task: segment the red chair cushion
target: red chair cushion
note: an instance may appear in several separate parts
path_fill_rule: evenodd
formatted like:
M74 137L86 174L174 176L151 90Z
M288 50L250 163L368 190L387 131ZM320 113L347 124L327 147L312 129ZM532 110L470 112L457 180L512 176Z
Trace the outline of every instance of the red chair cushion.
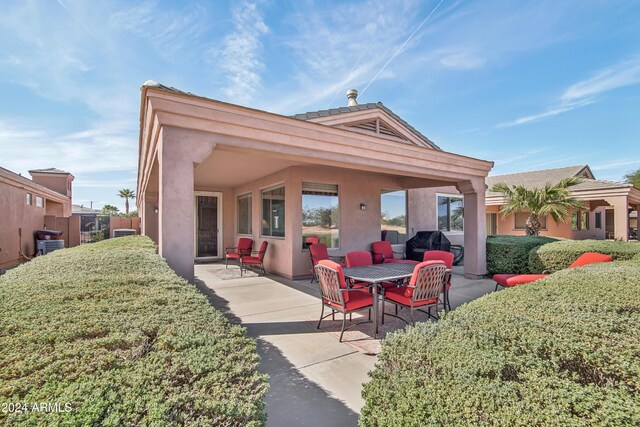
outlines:
M519 285L524 284L530 283L548 276L544 274L524 274L520 275L512 274L497 274L493 276L493 280L497 283L505 287L511 287Z
M347 267L366 266L373 265L373 262L371 253L366 251L354 251L346 254L346 261Z
M425 251L423 261L428 261L439 260L445 263L447 269L452 269L454 258L454 254L450 252L438 250L432 250L428 251Z
M590 264L595 263L608 262L612 262L613 258L607 255L602 254L593 252L588 252L581 255L575 262L571 264L568 268L575 268L584 266Z
M376 263L380 263L383 257L385 262L387 260L394 259L393 248L392 250L391 242L385 241L381 241L377 242L373 242L371 246L376 262Z
M242 257L242 262L246 264L260 264L263 262L262 261L259 257L251 256L244 256L246 257Z
M411 296L407 296L406 294L409 290L413 291L413 289L409 289L405 287L398 288L393 288L387 289L385 295L385 299L388 299L406 306L411 306ZM425 300L414 303L414 307L417 307L427 305L431 305L437 303L437 298L429 300Z
M365 290L358 291L346 292L343 294L349 294L349 299L346 303L346 312L351 311L373 305L373 296L369 292Z
M413 271L413 273L409 283L410 286L415 286L417 281L418 271L422 268L426 266L437 264L443 265L445 263L442 261L424 261L416 265ZM404 295L409 298L412 298L414 288L406 287L405 290Z
M334 270L337 271L338 275L339 287L342 289L346 289L348 288L341 265L329 259L321 260L317 264L319 265L325 266ZM351 292L343 292L343 299L346 304L350 300L350 296Z
M235 259L239 259L241 256L240 254L233 252L235 253L228 253L224 256L227 258Z

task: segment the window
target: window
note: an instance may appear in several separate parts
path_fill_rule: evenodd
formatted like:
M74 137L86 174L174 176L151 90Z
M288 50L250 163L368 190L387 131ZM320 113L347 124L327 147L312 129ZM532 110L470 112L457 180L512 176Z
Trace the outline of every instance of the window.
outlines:
M497 214L495 213L486 213L486 234L489 235L496 235L497 233Z
M302 247L305 248L304 241L307 236L316 236L329 248L339 248L339 225L340 221L339 208L338 186L332 184L310 183L302 182Z
M581 210L581 222L582 230L589 230L589 213L587 210L583 210L582 212Z
M454 196L437 196L438 231L463 231L463 198Z
M602 213L600 212L596 212L595 215L595 228L597 229L601 229L602 227Z
M279 186L262 191L262 215L261 226L262 236L285 237L285 186Z
M28 205L32 205L32 194L30 193L26 193L26 204Z
M516 212L514 216L515 220L514 229L517 230L526 230L526 222L530 214L529 212L523 211L519 211L521 212ZM547 228L547 219L546 215L538 218L541 225L541 229L546 230Z
M572 213L572 230L578 231L579 230L589 230L589 210L578 210L573 212Z
M237 233L244 235L250 235L252 232L252 193L242 195L238 196L237 201Z
M35 206L38 207L44 207L44 199L42 197L38 196L36 196L35 199Z
M381 190L381 228L382 234L381 238L394 244L402 244L406 242L407 228L406 216L407 204L407 193L403 190Z

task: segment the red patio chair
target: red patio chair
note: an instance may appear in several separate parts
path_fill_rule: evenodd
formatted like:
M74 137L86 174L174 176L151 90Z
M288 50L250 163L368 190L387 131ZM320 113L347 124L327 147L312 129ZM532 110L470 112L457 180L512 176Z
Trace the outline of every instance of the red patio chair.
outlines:
M313 244L319 244L320 242L320 238L316 236L306 236L304 240L305 247L309 247Z
M373 259L371 253L367 251L353 251L346 254L346 261L347 267L369 266L373 265ZM400 285L398 283L388 282L382 282L381 284L383 293L387 288L396 288ZM355 282L352 287L368 287L370 284L363 282Z
M492 279L496 282L495 292L498 290L498 286L507 287L512 287L533 282L535 281L549 276L551 274L523 274L519 275L515 274L495 274ZM584 266L595 263L606 262L612 262L613 258L607 255L594 252L586 252L579 257L567 268L575 268Z
M322 309L320 318L317 327L319 329L322 320L330 315L335 321L335 311L343 313L342 327L339 341L342 342L343 335L345 330L346 314L350 314L350 322L352 312L358 310L365 308L369 309L368 321L371 321L371 308L373 305L373 296L365 290L359 289L352 289L347 286L342 268L342 266L330 260L321 260L315 267L319 285L322 301ZM325 306L331 309L331 314L324 315ZM350 325L348 329L363 322Z
M373 261L375 264L397 262L403 263L418 264L417 261L410 260L406 260L399 258L395 258L394 254L398 254L402 255L402 253L394 252L391 245L391 242L387 241L372 242Z
M428 251L425 251L423 261L443 261L447 269L451 270L453 266L455 256L452 252L437 250L432 250ZM446 304L448 310L451 310L450 302L449 297L449 290L451 286L451 272L446 273L445 281L446 285L444 289L444 304Z
M241 237L243 238L239 238L237 247L231 247L225 249L225 267L227 269L229 260L235 260L239 262L242 256L246 255L250 255L253 245L253 240L250 238Z
M383 298L382 324L384 321L385 312L384 308L387 301L399 307L405 307L410 309L410 315L411 323L415 325L415 319L413 314L414 310L422 311L432 317L437 318L431 314L431 307L437 307L440 294L442 291L447 268L443 261L425 261L416 265L408 286L394 289L388 289ZM428 311L424 311L423 308L428 308ZM399 317L399 319L406 320Z
M340 257L333 257L328 254L327 246L321 243L317 243L309 246L309 250L312 266L312 275L311 284L317 278L316 276L315 267L321 260L325 260L329 259L338 262ZM344 264L340 263L343 268Z
M245 255L240 258L241 276L242 278L243 270L246 271L247 267L252 265L256 265L259 267L261 276L266 274L263 263L265 254L267 249L268 243L267 241L263 241L260 247L259 251L252 251L250 255Z

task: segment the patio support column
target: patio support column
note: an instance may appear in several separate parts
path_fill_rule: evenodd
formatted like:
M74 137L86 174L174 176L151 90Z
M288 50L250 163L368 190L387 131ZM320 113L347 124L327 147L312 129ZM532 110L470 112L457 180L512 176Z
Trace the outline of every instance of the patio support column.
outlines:
M141 214L144 219L142 223L142 234L147 236L153 240L158 245L158 214L155 210L159 208L158 197L158 193L154 193L146 192L144 196L144 202L142 205L142 210Z
M200 133L174 129L169 127L163 127L160 138L158 154L160 168L158 228L159 243L159 253L166 259L168 264L176 273L189 281L193 283L194 275L195 242L194 231L195 205L194 196L194 164L199 163L208 157L215 145L210 138L204 137Z
M482 178L469 181L462 182L455 184L464 197L464 274L466 278L477 279L486 275L486 228L485 205L485 180Z
M614 238L617 240L628 241L629 233L629 223L628 200L626 196L618 196L614 197L609 197L605 198L605 201L614 208Z

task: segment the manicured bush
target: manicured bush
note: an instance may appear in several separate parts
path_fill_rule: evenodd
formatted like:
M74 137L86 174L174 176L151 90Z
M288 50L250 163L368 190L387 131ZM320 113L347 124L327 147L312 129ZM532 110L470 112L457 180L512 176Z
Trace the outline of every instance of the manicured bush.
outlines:
M487 269L490 274L506 273L511 274L525 274L529 272L528 261L529 263L529 252L533 249L545 244L556 241L557 239L541 236L520 236L498 235L496 236L488 236L486 240L487 264Z
M640 270L635 260L595 265L559 272L543 280L492 294L458 308L437 323L424 323L390 335L383 343L376 367L370 374L371 380L364 388L365 405L360 418L360 426L607 426L640 425L640 274Z
M53 252L7 272L0 279L0 409L16 403L26 403L30 412L34 403L49 402L70 405L70 412L45 412L0 413L0 424L44 426L59 425L176 425L257 426L265 424L264 397L268 386L265 376L257 372L259 360L254 341L246 337L244 328L231 325L196 288L177 276L157 254L150 239L138 236L120 238Z
M562 240L533 249L529 255L529 268L532 273L539 273L547 269L552 272L567 268L570 265L581 255L586 252L596 252L611 256L615 260L628 260L640 253L640 243L631 241L629 242L596 240Z

